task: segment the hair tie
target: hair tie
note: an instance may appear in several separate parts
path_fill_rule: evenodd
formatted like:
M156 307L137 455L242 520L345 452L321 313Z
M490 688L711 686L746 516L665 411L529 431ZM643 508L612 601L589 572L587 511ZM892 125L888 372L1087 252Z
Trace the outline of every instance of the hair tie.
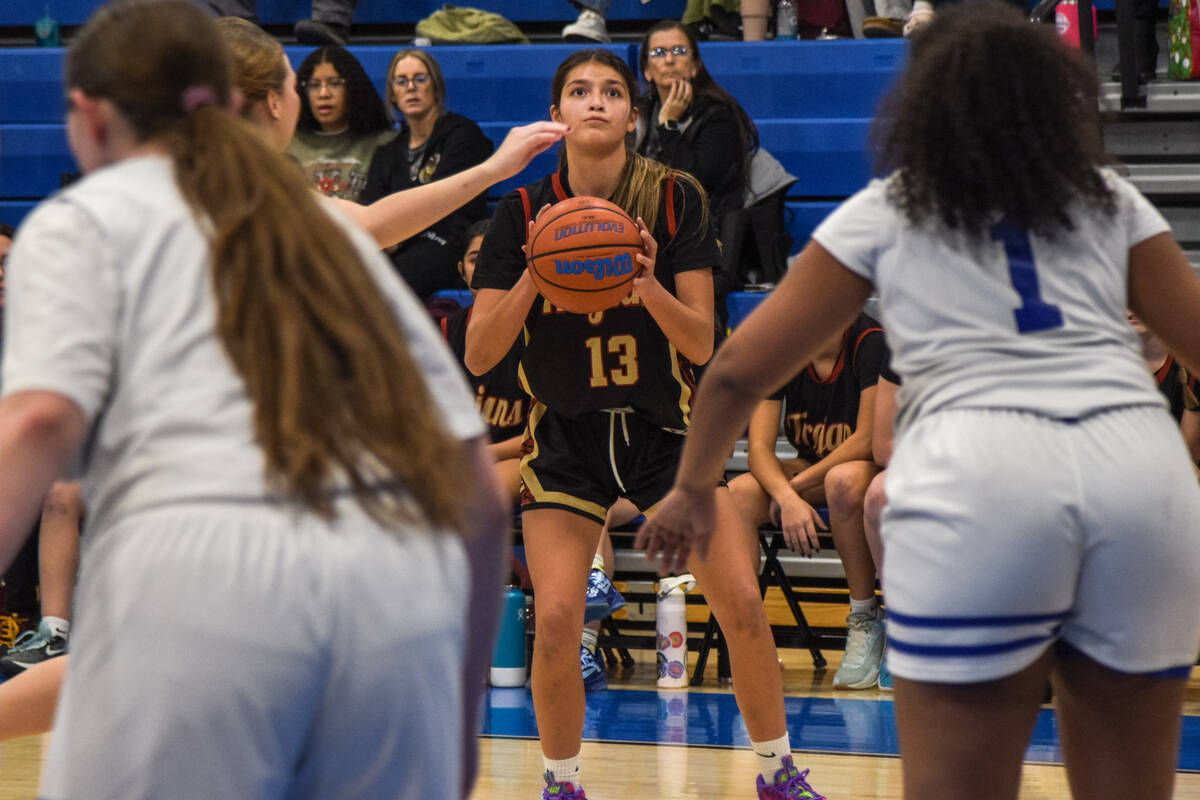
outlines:
M216 93L212 87L207 85L196 85L188 88L181 94L181 107L185 113L191 113L200 106L211 105L216 105L217 101Z

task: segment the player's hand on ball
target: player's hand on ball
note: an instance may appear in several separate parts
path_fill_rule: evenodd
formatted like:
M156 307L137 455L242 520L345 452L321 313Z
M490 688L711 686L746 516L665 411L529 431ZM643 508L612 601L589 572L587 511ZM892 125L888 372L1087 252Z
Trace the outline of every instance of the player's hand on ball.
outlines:
M641 528L635 541L635 547L644 550L649 560L658 562L657 569L660 576L686 571L689 557L693 551L702 558L707 556L715 524L715 489L691 490L675 488L662 501L654 515Z
M522 245L522 250L528 262L529 257L529 249L533 231L539 221L551 206L548 202L540 208L534 218L528 221L525 241Z
M634 256L641 266L633 281L633 289L641 294L649 283L656 282L655 271L657 251L657 243L639 216L636 221L643 245L643 253Z

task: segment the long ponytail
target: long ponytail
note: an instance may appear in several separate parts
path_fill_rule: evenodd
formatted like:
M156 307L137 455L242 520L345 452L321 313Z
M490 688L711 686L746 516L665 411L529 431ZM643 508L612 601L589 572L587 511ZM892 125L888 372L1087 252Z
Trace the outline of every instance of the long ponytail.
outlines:
M334 483L345 480L364 509L380 521L410 521L423 517L436 525L460 527L465 453L441 422L430 394L391 308L345 232L321 208L294 166L268 148L249 124L227 112L231 77L226 50L209 16L188 0L119 0L100 9L73 44L68 58L67 85L93 96L110 98L144 140L154 139L170 151L179 189L198 216L210 224L213 283L218 309L217 333L243 382L254 409L254 433L265 456L268 481L322 515L334 514Z

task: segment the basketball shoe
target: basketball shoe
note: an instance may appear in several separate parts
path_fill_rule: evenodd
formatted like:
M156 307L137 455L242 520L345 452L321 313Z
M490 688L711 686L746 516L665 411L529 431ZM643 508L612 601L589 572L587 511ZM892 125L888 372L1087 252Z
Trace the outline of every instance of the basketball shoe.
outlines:
M25 631L0 660L0 673L5 677L12 677L41 662L66 654L67 650L67 636L59 631L53 630L46 621L42 619L36 631Z
M580 662L585 691L590 692L603 690L607 688L607 682L603 658L598 656L585 645L581 644L580 655Z
M611 38L607 31L605 17L590 9L582 9L576 21L565 26L562 30L562 38L569 42L586 42L611 43Z
M575 787L571 782L556 782L553 775L550 771L546 771L543 777L547 784L542 793L542 800L587 800L586 795L582 787Z
M877 607L874 613L854 613L847 617L848 630L845 653L833 681L834 688L853 689L873 688L877 682L885 641L882 609Z
M601 569L592 569L589 577L586 595L585 618L585 623L606 618L627 604L620 592L616 590L608 576Z
M775 773L773 783L768 786L760 773L757 779L758 800L825 800L824 796L817 793L805 780L809 772L808 768L802 771L794 766L791 756L783 756L783 767Z

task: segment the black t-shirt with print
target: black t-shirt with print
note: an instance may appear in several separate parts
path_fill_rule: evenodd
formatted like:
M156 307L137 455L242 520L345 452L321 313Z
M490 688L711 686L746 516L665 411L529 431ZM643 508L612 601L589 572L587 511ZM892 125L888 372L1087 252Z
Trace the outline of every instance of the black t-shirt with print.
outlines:
M688 426L694 381L690 364L673 346L634 293L615 308L592 314L578 314L559 310L540 297L536 299L525 321L522 372L526 387L535 399L556 412L571 417L595 410L630 408L663 429L684 430ZM473 284L475 289L511 289L527 266L522 246L526 239L527 219L541 208L572 196L565 171L524 187L528 206L519 189L502 197L479 253ZM719 261L719 248L710 226L703 223L703 197L693 184L671 177L664 184L653 234L659 245L656 267L657 280L674 295L676 275L685 271L713 268Z
M472 307L467 307L441 319L441 329L451 349L461 364L474 393L476 404L489 429L490 438L493 443L507 440L524 433L529 409L529 398L518 378L521 350L520 344L516 343L496 366L481 376L473 375L465 366L466 334Z
M853 433L857 423L861 392L877 384L881 371L888 363L888 353L882 329L876 321L864 314L849 327L844 337L841 352L833 369L825 379L819 378L810 364L772 396L772 400L782 400L784 405L784 434L798 452L798 457L810 463L821 460Z

